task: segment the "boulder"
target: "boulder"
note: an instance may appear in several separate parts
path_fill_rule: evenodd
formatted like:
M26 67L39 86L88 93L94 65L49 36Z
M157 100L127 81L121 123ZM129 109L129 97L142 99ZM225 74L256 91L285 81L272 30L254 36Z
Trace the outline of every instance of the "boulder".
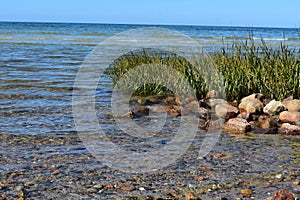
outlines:
M264 96L264 95L260 93L256 93L251 95L250 95L246 97L242 98L241 102L248 100L252 100L257 99L261 101L262 103Z
M282 126L279 130L279 133L287 135L300 135L300 127L295 125L284 125L286 126Z
M294 196L292 194L285 190L277 190L274 195L274 200L294 200Z
M298 124L300 121L300 112L292 112L288 111L285 111L281 112L279 116L279 120L284 123Z
M263 112L266 114L271 115L275 115L280 113L281 112L286 110L286 108L283 103L282 103L279 101L274 100L270 101L263 109Z
M240 118L231 118L233 119L229 119L224 125L224 131L230 132L241 133L245 133L251 130L251 126L247 121L247 120Z
M239 112L238 108L235 107L229 104L225 103L220 103L222 104L217 104L215 108L215 112L217 117L222 118L226 119L224 120L230 120L228 119L235 118L239 113Z
M238 108L239 108L241 112L246 112L250 114L258 114L262 112L263 111L263 107L264 107L262 102L260 100L256 99L247 99L243 101L239 104Z
M292 99L294 100L287 100L283 102L283 103L287 109L288 111L295 112L300 112L300 100L296 99Z

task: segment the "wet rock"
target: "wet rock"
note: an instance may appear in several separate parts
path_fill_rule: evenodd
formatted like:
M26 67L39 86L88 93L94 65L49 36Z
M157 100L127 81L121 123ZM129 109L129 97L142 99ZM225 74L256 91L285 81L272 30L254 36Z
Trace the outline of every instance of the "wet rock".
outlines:
M241 99L241 102L249 100L253 100L256 99L262 102L264 97L264 95L260 93L256 93L245 97Z
M197 200L197 198L191 193L187 193L185 196L185 200Z
M184 109L194 112L195 112L196 109L199 108L199 102L195 100L188 103L189 104L184 105Z
M279 129L279 133L287 135L300 135L300 127L295 125L286 125L288 126L284 126Z
M266 114L271 115L275 115L280 113L281 112L286 110L286 108L282 102L273 100L271 101L263 108L263 112Z
M176 97L168 96L170 97L166 97L163 101L164 104L169 105L179 105L181 103L179 99Z
M239 104L238 108L239 108L241 112L246 112L252 114L258 114L262 113L263 109L263 104L260 100L256 99L247 99L243 101Z
M212 131L210 130L215 130L222 129L224 125L224 120L220 118L221 119L214 120L210 120L209 119L208 124L206 129Z
M280 121L284 123L288 123L295 124L300 122L300 112L292 112L288 111L284 111L280 113L279 117Z
M140 108L136 110L131 112L133 117L133 118L137 118L145 116L148 116L149 114L149 108L143 107L144 108Z
M218 96L220 96L218 91L214 90L212 90L207 93L205 98L208 99L214 99L212 98L216 99L220 97Z
M207 120L209 119L209 110L205 108L201 107L197 109L198 112L197 113L199 118Z
M172 117L176 117L181 116L181 110L179 106L173 106L168 112L167 110L168 115Z
M294 196L292 194L285 190L279 190L275 192L274 196L274 200L294 200Z
M258 127L259 128L264 129L277 128L279 127L279 123L278 123L277 119L269 116L264 115L260 115L262 116L259 116L257 125Z
M296 99L292 99L294 100L285 100L283 103L287 109L288 111L293 112L299 112L300 110L300 100Z
M215 108L215 112L218 117L220 118L224 118L226 120L233 118L235 118L239 113L239 112L238 108L235 107L229 104L225 104L224 103L220 104L217 104Z
M253 192L253 191L249 189L243 189L242 188L241 193L243 196L248 196L254 193Z
M241 133L245 133L251 130L251 126L245 119L239 118L232 118L234 119L229 119L224 125L224 131L230 132Z

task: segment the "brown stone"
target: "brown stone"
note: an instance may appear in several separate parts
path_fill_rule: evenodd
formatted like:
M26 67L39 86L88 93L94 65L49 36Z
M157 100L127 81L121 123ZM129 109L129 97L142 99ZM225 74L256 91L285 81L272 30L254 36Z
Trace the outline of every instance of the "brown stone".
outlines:
M292 112L288 111L284 111L280 113L279 117L280 121L284 123L288 123L295 124L300 122L300 112Z
M185 195L185 199L188 200L196 200L197 199L192 193L188 193Z
M276 120L277 119L266 115L261 115L260 117L259 115L257 126L258 124L258 128L264 129L277 128L279 127L278 121Z
M283 103L287 109L288 111L293 112L300 112L300 100L298 99L295 99L291 100L287 100L283 102Z
M231 118L233 119L229 119L224 125L224 131L230 132L241 133L245 133L249 131L250 129L251 131L251 126L245 119L239 118Z
M256 99L247 99L243 101L239 104L238 108L239 108L241 112L246 112L252 114L257 114L262 113L263 109L263 104L260 100Z
M239 112L238 108L235 107L229 104L225 104L224 103L220 104L217 104L215 108L215 112L218 117L220 118L224 118L226 120L233 118L235 118L239 113Z
M194 180L200 181L204 181L205 179L205 177L201 176L198 177Z
M243 196L248 196L252 194L253 194L252 190L248 189L243 189L242 188L241 193Z
M285 190L277 190L274 195L274 200L294 200L294 196L292 194Z
M257 99L262 102L264 97L264 95L260 93L256 93L245 97L241 99L241 102L248 100L252 100Z
M287 135L300 135L300 127L295 125L286 125L288 126L284 126L279 129L279 133Z
M224 120L220 118L221 119L215 120L209 120L208 122L207 129L210 130L217 130L222 128L224 124Z

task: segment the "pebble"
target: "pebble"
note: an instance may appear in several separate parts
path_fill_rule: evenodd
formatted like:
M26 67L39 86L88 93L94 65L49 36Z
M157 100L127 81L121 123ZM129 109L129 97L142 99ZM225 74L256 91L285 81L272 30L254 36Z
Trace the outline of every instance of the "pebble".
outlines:
M248 196L254 193L253 192L253 191L249 189L243 189L242 188L241 193L243 196Z

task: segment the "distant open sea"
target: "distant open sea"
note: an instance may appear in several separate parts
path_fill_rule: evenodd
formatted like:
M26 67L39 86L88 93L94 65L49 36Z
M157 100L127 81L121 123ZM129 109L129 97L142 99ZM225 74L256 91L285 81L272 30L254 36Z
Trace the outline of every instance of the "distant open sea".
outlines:
M260 41L261 38L272 45L277 45L281 42L297 49L300 47L299 33L299 29L295 28L268 28L246 27L233 27L211 26L146 25L104 24L48 23L0 22L0 133L21 134L33 134L62 133L75 130L72 114L72 90L76 73L87 55L102 41L109 37L126 30L147 27L156 27L165 28L177 31L199 41L208 52L218 51L225 44L235 39L242 40L246 39L251 33L255 41Z

